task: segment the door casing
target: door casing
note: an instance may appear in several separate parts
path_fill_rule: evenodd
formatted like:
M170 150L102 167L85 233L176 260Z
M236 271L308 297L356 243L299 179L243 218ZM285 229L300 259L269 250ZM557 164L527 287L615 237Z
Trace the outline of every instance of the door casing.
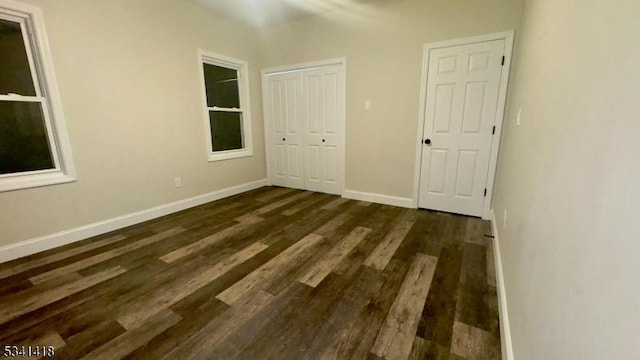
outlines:
M418 208L418 203L420 184L424 127L426 118L426 111L427 87L430 56L430 52L435 49L464 45L503 39L505 40L505 62L502 71L502 75L499 90L496 117L494 122L496 129L492 142L486 188L487 188L487 194L484 200L482 212L482 218L487 220L490 219L490 212L499 150L500 140L504 117L511 61L512 57L514 36L515 32L510 31L443 41L424 44L421 82L419 100L420 104L418 122L418 130L416 142L416 158L414 173L413 207Z
M339 144L341 149L338 157L340 162L338 167L339 171L338 177L340 183L339 187L341 196L344 193L345 185L346 141L346 85L347 65L346 58L331 59L277 67L265 69L261 71L263 102L264 126L264 135L266 154L267 177L269 181L269 185L273 184L274 175L272 170L273 152L272 145L269 140L269 136L272 123L271 115L268 110L264 99L269 90L267 78L269 75L311 69L331 65L340 65L344 74L342 87L343 86L345 97L345 105L340 114L341 123L339 127L343 133Z

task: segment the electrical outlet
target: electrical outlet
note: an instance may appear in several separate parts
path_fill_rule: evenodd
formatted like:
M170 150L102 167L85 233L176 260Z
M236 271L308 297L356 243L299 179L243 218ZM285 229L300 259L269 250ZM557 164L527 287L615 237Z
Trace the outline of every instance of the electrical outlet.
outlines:
M517 126L520 126L521 124L521 120L522 108L519 108L517 115L516 122Z
M503 217L503 224L502 228L504 229L506 228L507 218L508 213L507 210L504 210Z
M364 106L365 110L371 110L372 106L372 101L370 100L366 100Z
M175 187L178 188L182 187L183 183L182 185L182 178L180 177L175 177L174 180Z

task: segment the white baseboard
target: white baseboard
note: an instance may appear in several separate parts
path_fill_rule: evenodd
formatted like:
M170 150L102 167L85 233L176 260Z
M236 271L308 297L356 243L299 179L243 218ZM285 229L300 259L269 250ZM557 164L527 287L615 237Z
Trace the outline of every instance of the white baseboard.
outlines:
M502 264L502 258L500 249L497 222L496 223L495 213L491 209L491 222L493 238L494 257L496 270L498 299L499 306L500 326L502 349L502 358L505 360L514 360L508 312L507 307L507 302Z
M344 190L342 196L344 198L356 200L383 204L407 208L416 208L414 201L410 198L397 197L379 194L362 192L350 190Z
M228 188L159 206L129 214L124 215L75 228L0 247L0 263L23 257L71 243L153 219L183 210L231 196L259 188L268 185L267 178L257 181Z

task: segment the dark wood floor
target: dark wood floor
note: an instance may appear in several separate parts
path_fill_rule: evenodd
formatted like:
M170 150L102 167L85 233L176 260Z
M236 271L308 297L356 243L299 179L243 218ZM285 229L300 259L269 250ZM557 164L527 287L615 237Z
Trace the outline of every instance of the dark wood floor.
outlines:
M0 265L0 344L55 346L57 359L91 358L246 359L501 359L495 276L488 223L478 219L346 200L335 196L280 188L267 187L16 261Z

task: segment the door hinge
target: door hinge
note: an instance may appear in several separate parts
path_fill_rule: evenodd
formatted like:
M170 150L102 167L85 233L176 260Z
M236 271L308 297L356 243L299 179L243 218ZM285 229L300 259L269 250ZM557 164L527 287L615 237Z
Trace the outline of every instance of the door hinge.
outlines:
M505 56L502 56L502 66L504 66L505 62Z
M488 196L487 195L487 188L485 188L484 191L484 197Z
M494 136L496 131L496 126L493 126L492 133Z

